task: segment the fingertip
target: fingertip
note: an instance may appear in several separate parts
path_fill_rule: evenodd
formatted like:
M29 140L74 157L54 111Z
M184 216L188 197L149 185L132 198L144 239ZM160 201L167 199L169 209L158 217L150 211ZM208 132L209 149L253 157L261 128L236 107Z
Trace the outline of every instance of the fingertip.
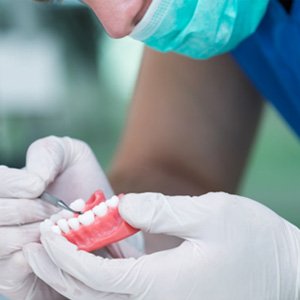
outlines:
M35 199L35 198L39 197L45 188L45 184L43 180L38 176L30 172L25 169L20 169L2 168L0 171L0 178L3 185L3 188L0 187L0 196L6 197L17 198Z
M37 175L27 171L25 168L24 170L20 170L22 173L15 177L16 183L17 186L19 180L20 185L19 190L16 190L16 192L17 196L26 198L30 199L34 199L39 197L43 192L45 189L45 182L38 176Z
M152 203L153 198L157 194L151 193L143 193L141 194L126 194L120 202L119 209L121 216L133 227L147 230L148 225L152 218L153 212L156 209Z
M140 201L139 194L126 194L121 198L119 206L119 211L121 215L124 219L129 221L133 218L134 219L137 207L138 206Z
M49 185L60 172L64 159L64 148L61 139L57 137L53 136L48 136L50 137L43 138L36 141L30 145L27 151L26 158L26 170L33 174L37 175L44 183L45 185Z
M32 174L28 172L28 185L27 189L29 194L32 195L33 198L36 198L40 196L44 191L46 187L46 184L44 180L38 176L34 174Z

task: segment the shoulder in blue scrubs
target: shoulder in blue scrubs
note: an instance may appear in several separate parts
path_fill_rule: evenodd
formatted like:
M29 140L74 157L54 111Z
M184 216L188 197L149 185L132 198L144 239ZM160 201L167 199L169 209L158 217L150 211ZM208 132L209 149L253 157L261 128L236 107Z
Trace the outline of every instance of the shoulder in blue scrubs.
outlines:
M256 32L239 45L232 53L234 57L241 67L251 80L256 87L265 98L272 103L293 129L300 138L300 0L289 1L271 0L266 14L259 27ZM281 2L287 3L292 2L290 11L288 11Z

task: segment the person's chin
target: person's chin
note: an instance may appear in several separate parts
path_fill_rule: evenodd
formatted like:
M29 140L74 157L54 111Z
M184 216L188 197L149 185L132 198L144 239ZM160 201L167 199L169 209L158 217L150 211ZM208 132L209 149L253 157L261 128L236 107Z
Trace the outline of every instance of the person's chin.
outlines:
M94 12L103 26L106 31L111 37L116 38L122 38L130 34L139 21L142 19L146 12L153 0L133 0L129 2L128 1L128 5L118 5L117 1L112 1L107 5L102 5L98 2L94 2L94 0L85 0L85 2Z

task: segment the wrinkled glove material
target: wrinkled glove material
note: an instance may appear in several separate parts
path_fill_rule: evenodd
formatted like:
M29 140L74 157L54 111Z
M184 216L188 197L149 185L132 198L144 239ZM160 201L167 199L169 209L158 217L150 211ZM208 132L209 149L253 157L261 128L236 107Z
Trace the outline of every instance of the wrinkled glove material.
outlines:
M223 193L210 193L200 197L178 196L170 197L153 193L145 194L126 194L119 204L120 214L131 225L153 234L163 234L177 236L183 239L182 245L174 248L135 258L119 259L109 259L98 257L84 251L80 251L60 235L52 233L45 222L41 227L41 244L33 243L24 247L24 254L36 275L66 297L73 300L101 299L112 300L184 300L197 300L201 299L214 300L275 300L299 300L299 294L300 230L264 206L250 199Z
M11 300L61 300L65 298L44 282L36 277L26 260L22 251L26 245L40 240L39 226L42 221L56 213L57 209L41 201L39 197L45 190L65 200L69 203L74 199L87 197L97 188L102 188L108 197L114 194L108 181L95 156L89 146L83 142L68 138L48 137L35 142L28 148L25 168L21 170L0 166L0 276L0 293ZM128 239L116 244L110 245L106 252L99 255L109 255L115 257L124 257L136 255L135 243L143 247L142 237L134 235L127 244Z

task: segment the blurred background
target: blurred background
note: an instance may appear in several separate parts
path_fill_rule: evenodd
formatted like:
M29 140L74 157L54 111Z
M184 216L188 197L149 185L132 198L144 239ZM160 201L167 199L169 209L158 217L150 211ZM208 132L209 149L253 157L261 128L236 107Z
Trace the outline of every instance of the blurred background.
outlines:
M104 168L108 168L120 136L137 74L142 51L142 45L130 39L112 40L106 35L92 13L85 6L50 6L42 4L34 4L28 0L0 0L0 164L18 168L23 166L27 147L38 138L50 135L69 136L81 139L90 144ZM300 222L300 145L296 137L271 108L267 107L256 145L250 160L240 193L264 203L284 217L299 226Z

